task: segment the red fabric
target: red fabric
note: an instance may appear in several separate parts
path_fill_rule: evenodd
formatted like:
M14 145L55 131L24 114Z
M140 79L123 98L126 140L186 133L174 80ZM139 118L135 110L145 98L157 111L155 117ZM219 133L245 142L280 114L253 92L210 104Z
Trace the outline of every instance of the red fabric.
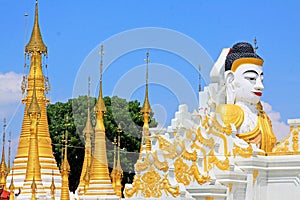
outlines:
M1 194L0 199L3 200L9 200L9 198L10 192L9 192L5 190L3 190L3 192Z

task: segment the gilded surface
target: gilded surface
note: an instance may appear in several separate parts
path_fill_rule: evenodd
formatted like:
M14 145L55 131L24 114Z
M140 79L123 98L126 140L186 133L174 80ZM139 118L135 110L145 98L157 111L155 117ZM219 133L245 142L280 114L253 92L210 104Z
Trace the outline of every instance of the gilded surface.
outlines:
M178 183L183 183L185 185L189 185L191 180L191 178L188 172L189 166L185 163L181 157L180 157L178 158L177 158L174 164L175 170L174 169L175 175L175 177Z
M143 193L143 197L148 198L152 197L157 198L161 196L160 184L158 184L161 178L159 174L153 169L147 172L142 176L142 180L144 183L144 187L142 193Z
M250 145L246 148L239 147L238 145L234 144L233 153L234 157L239 156L243 157L244 158L248 158L252 156L253 152L252 146Z
M230 166L229 165L229 161L228 157L225 156L225 160L219 160L215 155L213 150L212 149L209 153L208 161L209 165L208 165L210 170L213 166L214 163L220 170L228 170Z
M193 162L188 172L190 176L191 175L198 183L198 184L202 185L203 184L210 181L211 180L209 175L207 174L201 175L201 174L196 163L197 162Z
M244 114L242 109L238 106L234 104L222 104L217 107L217 113L219 113L221 117L222 120L226 126L229 126L230 124L234 124L236 128L240 127L244 120Z
M254 184L255 183L259 172L257 171L259 170L253 170L253 186Z
M299 134L297 130L294 130L292 133L292 141L293 143L292 144L293 152L298 152L299 151L298 147L299 149L298 144L299 138Z

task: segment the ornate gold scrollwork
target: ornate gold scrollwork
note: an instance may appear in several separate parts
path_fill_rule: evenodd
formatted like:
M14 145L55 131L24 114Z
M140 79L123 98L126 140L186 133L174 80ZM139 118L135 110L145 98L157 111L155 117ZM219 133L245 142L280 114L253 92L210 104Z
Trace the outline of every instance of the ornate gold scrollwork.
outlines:
M135 166L135 170L138 172L145 171L149 166L148 154L147 156L146 154L146 158L145 156L144 160L139 159L136 164Z
M210 176L208 175L201 175L201 173L200 173L197 165L196 162L193 162L188 172L190 174L188 175L193 175L194 179L201 185L209 181L210 181Z
M172 159L176 157L177 155L175 148L175 145L168 141L164 138L161 136L156 136L154 137L158 139L159 149L163 150L169 153L163 153L163 155L165 158L169 158Z
M173 186L171 186L170 182L167 177L168 175L169 174L165 174L164 177L161 182L161 188L164 189L164 190L167 196L170 193L173 197L177 197L180 193L180 190L179 185Z
M130 188L125 187L124 192L124 196L128 198L131 198L134 194L137 195L139 190L142 191L144 187L143 188L143 184L141 180L141 175L136 174L134 177L134 179L132 185L134 187Z
M299 135L297 130L294 130L292 133L292 137L293 145L292 143L293 151L294 152L298 152L299 146L298 148Z
M214 139L212 137L208 139L205 138L202 134L200 128L198 128L197 131L197 138L200 143L210 148L213 148L214 144Z
M214 163L219 169L224 170L228 170L230 166L229 165L229 160L227 156L225 156L225 160L223 161L219 160L215 155L213 150L212 149L209 153L208 164L209 162L209 168L210 170L213 166Z
M207 165L207 161L206 150L202 147L196 144L196 142L194 142L191 146L191 148L195 148L201 151L203 155L203 164L204 172L207 172L208 170Z
M179 157L179 159L178 157L174 163L174 167L175 167L174 171L175 173L175 177L178 183L183 183L185 185L189 185L190 183L190 177L188 173L188 169L189 169L188 165L185 163L181 157Z
M151 198L149 197L159 198L162 194L160 187L160 184L158 184L161 178L161 177L158 172L156 172L153 168L147 172L142 176L142 180L144 181L144 187L142 193L144 198Z
M235 158L238 155L244 158L248 158L251 157L252 153L253 155L253 150L251 145L250 145L246 148L244 148L240 147L234 143L234 147L233 152Z
M186 159L187 160L196 161L197 159L197 152L194 150L192 153L187 151L186 149L182 154L182 157Z
M167 171L169 169L168 162L165 160L161 162L162 161L159 161L157 153L157 151L156 151L152 153L154 159L154 163L155 167L159 170Z

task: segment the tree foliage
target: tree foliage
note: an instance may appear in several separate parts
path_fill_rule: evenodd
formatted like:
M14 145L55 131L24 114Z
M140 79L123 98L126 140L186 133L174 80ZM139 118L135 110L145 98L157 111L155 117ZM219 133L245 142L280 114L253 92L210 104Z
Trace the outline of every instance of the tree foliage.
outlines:
M68 130L68 159L71 169L69 177L69 186L71 191L75 191L79 183L84 155L84 136L82 132L86 124L88 105L87 96L79 96L78 98L70 99L65 103L58 102L47 106L47 112L50 134L52 141L54 155L59 166L61 165L62 157L62 142L64 138L64 133ZM106 140L108 163L109 168L111 171L113 164L113 149L114 147L112 143L114 137L116 137L118 133L118 123L122 127L121 138L121 165L124 172L122 183L132 182L134 174L134 165L137 159L141 141L141 132L143 124L142 116L140 112L141 108L140 102L136 100L127 102L127 101L116 96L111 97L104 97L104 101L107 109L104 120L104 123L106 131ZM96 98L90 97L91 107L91 120L94 127L95 124L95 116L93 108L96 102ZM153 127L157 125L152 112L150 119L150 127ZM66 119L68 116L68 126L66 126Z

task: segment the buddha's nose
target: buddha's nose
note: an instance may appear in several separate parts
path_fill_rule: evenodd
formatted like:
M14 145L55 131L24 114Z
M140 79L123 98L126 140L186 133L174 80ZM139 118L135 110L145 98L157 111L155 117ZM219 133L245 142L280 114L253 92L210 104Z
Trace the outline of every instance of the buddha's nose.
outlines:
M263 91L264 88L262 80L259 78L256 80L256 83L254 87L256 90Z

